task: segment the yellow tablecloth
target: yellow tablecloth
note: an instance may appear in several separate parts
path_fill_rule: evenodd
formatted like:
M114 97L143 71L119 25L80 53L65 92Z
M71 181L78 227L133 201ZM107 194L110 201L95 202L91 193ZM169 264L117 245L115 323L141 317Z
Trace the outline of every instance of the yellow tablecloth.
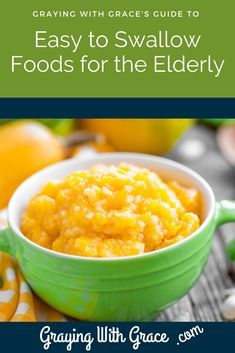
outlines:
M52 322L67 321L65 316L53 309L43 302L33 293L24 279L17 265L12 257L6 253L0 252L0 321L31 322L39 321L41 322L48 321ZM7 227L6 211L2 211L0 214L0 230Z

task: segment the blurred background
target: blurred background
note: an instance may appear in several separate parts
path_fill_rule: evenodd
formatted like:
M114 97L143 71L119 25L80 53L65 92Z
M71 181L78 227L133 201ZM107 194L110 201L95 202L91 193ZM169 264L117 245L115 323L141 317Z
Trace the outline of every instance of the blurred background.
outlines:
M81 158L97 153L116 151L138 152L166 156L188 165L203 175L211 184L219 198L229 197L234 185L231 180L226 184L226 188L222 187L223 182L229 178L235 164L235 119L209 119L205 120L187 119L29 119L19 119L15 120L5 119L0 119L0 208L6 207L10 197L18 185L26 178L37 171L51 164L70 157Z
M49 165L67 158L85 158L96 153L119 151L146 153L165 156L184 164L196 171L206 179L213 189L217 199L235 199L235 119L88 119L19 119L15 120L7 119L0 119L0 209L5 209L13 192L22 181L35 172ZM228 292L234 287L235 275L235 265L227 255L227 246L230 253L235 253L235 224L224 225L216 232L212 250L207 267L197 284L186 297L158 317L158 321L220 321L224 320L221 306ZM235 293L234 295L234 314L235 312Z

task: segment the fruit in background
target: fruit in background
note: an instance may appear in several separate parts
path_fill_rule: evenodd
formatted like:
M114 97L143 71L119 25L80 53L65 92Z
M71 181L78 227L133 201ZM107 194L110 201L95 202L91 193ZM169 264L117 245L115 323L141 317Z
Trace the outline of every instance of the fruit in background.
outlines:
M74 119L36 119L47 126L55 133L59 135L64 136L71 134L74 128Z
M86 119L81 122L82 126L90 131L104 133L111 144L116 150L123 151L140 152L158 154L164 154L171 150L177 141L188 128L194 123L194 119L126 119Z
M224 124L231 123L235 123L235 119L225 118L220 118L210 119L212 118L204 119L203 117L202 121L203 123L207 123L208 124L216 127L221 125Z
M47 127L39 122L30 120L19 120L12 121L0 126L0 209L6 207L11 196L20 183L32 174L45 167L62 160L71 155L71 151L79 144L91 142L96 143L100 140L100 135L84 131L77 131L65 137L58 137Z
M29 176L40 169L56 162L61 161L64 157L64 153L63 146L53 133L46 127L38 122L28 121L12 121L0 127L0 209L6 207L7 204L13 192L22 181Z
M59 135L64 136L69 134L73 131L74 127L74 119L56 119L50 118L52 119L33 119L34 121L38 121L42 123L48 127L55 133ZM0 119L0 125L13 121L18 120L23 120L21 119Z

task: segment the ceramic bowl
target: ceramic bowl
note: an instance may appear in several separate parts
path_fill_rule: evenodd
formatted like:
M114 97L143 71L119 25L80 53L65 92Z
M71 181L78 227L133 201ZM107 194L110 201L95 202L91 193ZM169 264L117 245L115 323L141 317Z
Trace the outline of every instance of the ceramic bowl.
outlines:
M216 202L212 189L204 179L189 168L168 159L141 154L125 153L104 153L91 158L81 159L73 159L58 163L37 173L25 181L15 192L10 201L8 209L8 215L9 229L0 232L0 249L11 253L16 259L26 280L34 291L47 303L58 310L77 319L92 321L150 321L160 312L170 306L187 293L197 280L202 272L208 258L215 228L223 223L235 220L235 203L228 201ZM61 178L78 169L89 168L95 164L117 164L121 162L126 162L145 167L157 172L165 179L175 180L187 186L191 186L199 190L202 196L202 223L199 229L187 238L169 247L140 255L116 258L90 258L68 255L51 251L32 242L20 232L20 218L29 201L48 180Z

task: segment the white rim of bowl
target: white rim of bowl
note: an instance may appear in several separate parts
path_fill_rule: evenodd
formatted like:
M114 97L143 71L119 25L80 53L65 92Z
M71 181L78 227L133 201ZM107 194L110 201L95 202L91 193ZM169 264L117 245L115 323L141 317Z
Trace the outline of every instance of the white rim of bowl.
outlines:
M25 242L36 249L44 252L49 255L73 260L92 261L97 261L101 262L110 261L115 261L134 260L166 252L187 242L198 235L206 227L213 217L215 206L215 196L212 189L205 179L188 167L187 167L182 164L167 158L147 154L139 153L117 152L112 152L110 153L99 153L95 156L82 158L79 162L76 158L71 158L67 160L60 162L54 164L39 171L28 178L21 184L19 186L11 197L8 207L8 223L11 229ZM125 157L133 159L133 164L139 159L144 158L146 162L153 163L156 167L158 161L167 166L175 168L197 180L205 189L209 198L211 205L203 222L197 230L182 240L167 247L142 254L109 258L104 257L89 257L67 254L54 251L41 246L35 243L26 237L15 224L14 215L12 215L11 209L14 205L14 199L24 186L37 176L43 175L44 173L54 169L58 166L62 166L81 162L94 160L94 163L113 157L115 162L115 156Z

